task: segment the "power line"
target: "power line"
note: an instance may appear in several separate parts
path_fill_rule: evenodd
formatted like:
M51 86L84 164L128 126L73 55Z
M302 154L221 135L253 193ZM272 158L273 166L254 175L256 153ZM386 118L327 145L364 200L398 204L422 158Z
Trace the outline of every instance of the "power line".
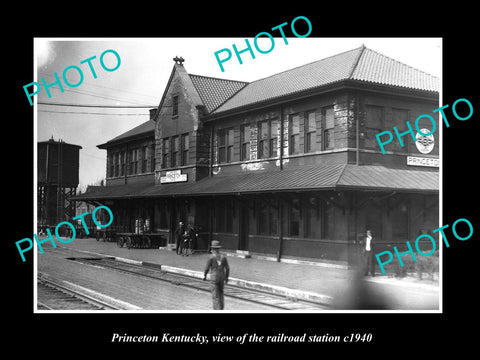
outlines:
M152 99L157 99L158 97L137 92L129 91L117 88L108 87L106 86L96 85L86 81L84 81L83 84L94 87L107 89L121 92L138 95L140 96L154 98ZM54 77L54 75L52 74L40 71L38 72L41 74L42 74L46 75L50 77Z
M97 115L116 116L148 116L148 114L132 113L123 114L119 113L108 113L88 112L75 112L65 111L65 112L50 110L37 110L40 112L54 113L61 114L80 114Z
M101 98L109 100L113 100L132 104L139 104L139 102L138 101L124 100L118 97L101 95L97 93L89 91L67 88L63 88L63 91L72 92L87 96L91 96L97 98ZM60 90L60 88L57 84L51 87Z
M37 102L38 105L46 105L59 106L80 107L85 107L106 108L156 108L156 106L146 105L131 105L127 106L127 105L123 106L117 105L106 105L84 104L75 104L61 103L41 102Z
M120 98L111 96L101 95L98 94L94 92L90 92L82 90L76 90L65 88L64 87L64 91L69 91L81 94L81 95L90 96L97 98L101 98L109 100L113 100L132 104L139 104L139 102L137 101L124 100Z

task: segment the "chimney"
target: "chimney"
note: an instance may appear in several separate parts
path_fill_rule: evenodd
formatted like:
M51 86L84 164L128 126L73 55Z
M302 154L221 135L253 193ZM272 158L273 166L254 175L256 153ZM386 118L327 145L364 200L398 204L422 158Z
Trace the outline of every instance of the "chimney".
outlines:
M154 120L155 115L157 110L157 108L153 108L149 110L150 114L150 120Z

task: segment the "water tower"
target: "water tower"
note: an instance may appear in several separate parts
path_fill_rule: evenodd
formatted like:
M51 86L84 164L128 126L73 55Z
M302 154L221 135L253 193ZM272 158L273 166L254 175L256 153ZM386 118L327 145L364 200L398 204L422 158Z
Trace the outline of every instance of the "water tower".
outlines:
M75 203L70 198L74 196L79 182L79 153L81 146L66 143L61 140L55 141L52 136L50 140L37 143L38 154L37 159L38 212L38 226L43 227L47 226L53 229L59 222L66 221L70 221L75 215Z

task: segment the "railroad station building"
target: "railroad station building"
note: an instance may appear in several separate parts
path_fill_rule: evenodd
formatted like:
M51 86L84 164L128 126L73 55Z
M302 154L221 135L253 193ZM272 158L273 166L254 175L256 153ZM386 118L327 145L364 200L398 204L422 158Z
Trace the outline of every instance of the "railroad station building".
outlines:
M295 258L352 262L367 229L372 229L379 245L378 251L401 245L439 226L439 155L440 139L437 133L414 142L411 135L403 136L404 147L396 140L385 146L386 154L382 154L375 135L396 126L401 133L407 131L406 121L413 125L421 114L432 114L439 130L438 117L431 111L439 107L439 79L365 47L361 47L291 69L250 83L189 74L181 59L176 58L171 74L157 109L151 111L151 120L97 147L106 150L106 186L90 188L77 199L109 206L115 216L113 227L119 231L148 231L164 233L168 244L175 244L174 231L178 221L200 228L197 250L208 250L211 240L219 240L226 251L251 253L281 259ZM432 122L421 120L418 128L432 129Z

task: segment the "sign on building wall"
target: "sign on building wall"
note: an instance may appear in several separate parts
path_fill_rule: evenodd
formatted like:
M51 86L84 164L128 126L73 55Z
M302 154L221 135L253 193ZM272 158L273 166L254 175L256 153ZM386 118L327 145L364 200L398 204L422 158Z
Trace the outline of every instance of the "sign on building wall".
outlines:
M433 134L432 134L425 136L417 132L416 136L416 140L417 139L415 143L418 150L420 152L423 154L427 154L431 152L434 148L435 142ZM422 134L429 134L431 130L425 129L421 129Z
M423 166L430 167L439 167L439 161L441 161L437 158L431 158L419 157L407 156L407 165Z
M420 133L417 133L416 136L417 141L415 143L417 148L420 153L425 154L429 154L433 149L435 144L435 140L432 134L425 136ZM407 156L407 165L417 166L432 167L439 167L440 160L437 158ZM422 133L427 134L431 131L427 129L421 129Z
M175 170L171 171L167 171L164 177L160 177L160 182L163 183L185 182L187 181L187 174L183 174L182 175L181 170Z

